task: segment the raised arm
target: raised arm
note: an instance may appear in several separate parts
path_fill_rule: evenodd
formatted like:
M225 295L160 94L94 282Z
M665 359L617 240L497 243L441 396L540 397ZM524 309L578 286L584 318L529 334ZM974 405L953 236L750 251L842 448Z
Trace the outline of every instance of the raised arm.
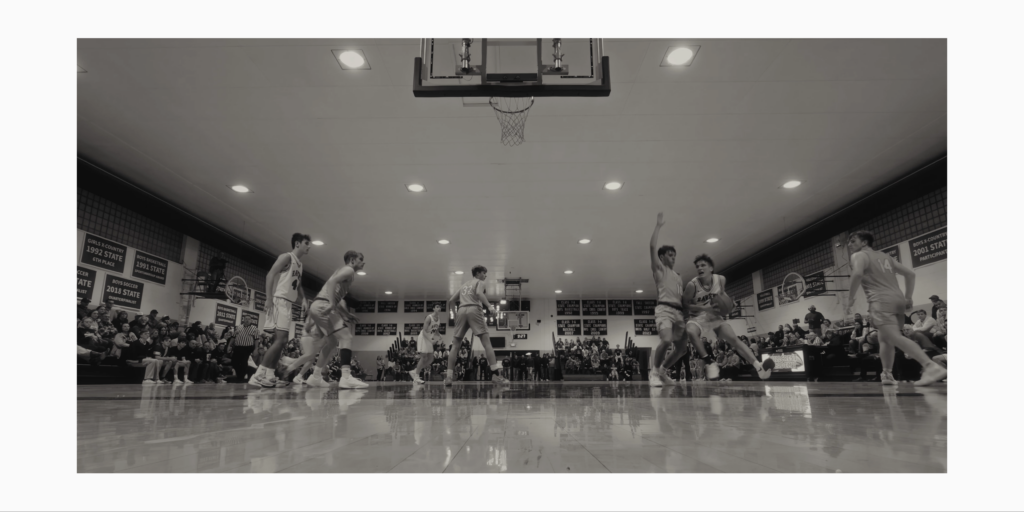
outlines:
M269 312L269 310L272 306L273 302L273 289L275 282L275 277L281 273L286 267L289 264L290 258L287 254L281 254L268 273L266 279L266 297L265 312Z
M659 235L661 227L664 225L663 212L658 212L657 223L650 242L650 249L651 269L653 273L657 274L663 270L663 266L657 256L657 248Z

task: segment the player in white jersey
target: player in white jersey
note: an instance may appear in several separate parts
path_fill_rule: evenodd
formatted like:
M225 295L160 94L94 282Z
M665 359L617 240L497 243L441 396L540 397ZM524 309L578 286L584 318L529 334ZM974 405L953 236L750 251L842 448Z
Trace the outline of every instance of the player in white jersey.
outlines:
M465 284L451 296L447 303L449 310L459 301L452 344L449 355L449 364L444 382L444 386L451 386L462 340L470 329L475 336L480 337L485 353L486 358L492 372L492 381L497 383L508 384L508 380L499 373L502 368L501 362L497 362L490 341L483 310L485 306L488 311L495 312L494 308L486 298L484 285L487 275L487 268L477 264L471 271L473 278Z
M265 387L275 387L279 385L275 372L283 349L287 343L291 320L291 306L298 300L301 304L305 300L302 288L302 268L301 258L309 253L311 240L309 235L298 233L292 235L292 251L279 256L266 277L266 288L267 300L265 312L267 316L263 331L272 332L274 336L273 344L265 353L260 365L254 375L249 379L249 384ZM287 381L280 384L287 385Z
M416 342L419 355L419 360L415 369L409 372L417 385L425 383L420 376L420 372L424 369L430 367L434 360L433 349L433 343L439 336L439 332L440 319L439 314L442 308L441 304L436 303L433 307L433 311L425 319L423 327L420 332Z
M312 303L310 309L310 317L328 340L327 345L322 350L313 374L305 384L324 387L329 385L322 380L322 368L328 361L328 353L333 346L337 346L340 353L341 377L338 382L339 388L354 389L369 387L368 385L352 376L350 363L352 358L351 344L353 331L357 318L349 309L344 300L356 276L356 272L362 269L365 265L362 253L350 250L345 253L344 258L345 265L333 273Z
M763 368L761 363L746 344L739 340L732 328L725 320L728 311L719 311L713 307L715 295L725 293L726 277L713 273L714 265L712 258L704 253L695 258L694 263L698 275L687 284L683 294L684 300L690 304L701 306L703 310L687 322L686 331L690 343L696 346L702 345L701 338L706 337L713 331L718 339L726 341L743 358L751 365L760 379L765 380L771 376L771 370ZM719 376L707 373L708 380L714 380ZM674 360L669 362L674 364Z
M299 341L301 356L290 363L284 372L285 377L297 370L299 371L292 381L294 384L303 384L304 380L303 375L313 366L315 358L326 343L326 339L321 331L315 325L311 316L310 316L303 327L301 333Z
M700 312L708 308L685 306L682 300L683 290L681 277L673 270L676 254L674 247L666 245L658 248L658 240L661 227L664 225L663 214L659 212L656 226L650 242L651 267L658 293L658 301L655 311L655 316L660 342L653 355L653 360L648 380L651 387L661 387L665 382L674 383L670 376L669 368L688 351L684 338L687 314ZM702 344L696 342L694 346L704 363L710 365L708 372L717 376L717 366ZM666 352L670 345L674 347L670 365L666 358Z

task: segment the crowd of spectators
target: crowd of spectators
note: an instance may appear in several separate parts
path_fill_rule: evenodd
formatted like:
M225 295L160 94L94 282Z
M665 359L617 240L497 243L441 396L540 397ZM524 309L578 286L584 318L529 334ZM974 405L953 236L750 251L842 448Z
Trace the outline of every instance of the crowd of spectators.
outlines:
M631 380L633 375L638 374L640 370L636 351L632 349L623 350L619 344L612 348L607 339L597 337L582 339L578 337L574 340L558 338L555 343L555 350L561 367L566 375L583 374L603 375L606 380Z
M258 360L271 341L268 336L245 324L237 329L229 327L218 333L214 323L203 326L202 322L196 322L186 327L153 309L147 316L137 314L130 320L127 312L114 310L110 303L102 303L91 309L88 300L82 300L78 307L77 350L79 362L94 365L107 365L146 368L143 384L245 382L256 367L250 364L249 351L253 352L251 360ZM258 345L260 350L249 348Z

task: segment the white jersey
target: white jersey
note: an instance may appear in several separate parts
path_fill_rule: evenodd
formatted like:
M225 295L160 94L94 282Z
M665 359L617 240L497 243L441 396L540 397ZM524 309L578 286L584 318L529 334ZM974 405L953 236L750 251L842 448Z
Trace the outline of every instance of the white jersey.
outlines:
M661 280L655 279L658 292L658 302L665 302L682 306L682 300L683 284L680 275L671 269L665 268Z
M430 336L438 333L439 329L439 321L435 320L434 319L432 314L426 317L424 325L422 331L425 335Z
M695 288L694 303L698 305L708 306L712 305L712 299L719 294L723 293L722 280L722 276L713 273L711 286L706 288L701 282L699 277L695 277L691 281Z
M274 290L274 298L282 298L294 303L297 299L298 293L298 289L301 285L302 269L302 264L293 253L287 253L291 260L290 264L279 274L277 284Z

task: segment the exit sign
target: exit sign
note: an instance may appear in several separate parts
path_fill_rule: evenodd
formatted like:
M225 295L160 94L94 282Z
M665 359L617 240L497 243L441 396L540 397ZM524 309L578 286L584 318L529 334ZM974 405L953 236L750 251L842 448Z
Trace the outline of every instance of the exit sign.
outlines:
M514 334L513 337L513 339L518 340L523 340L527 339L527 334Z

